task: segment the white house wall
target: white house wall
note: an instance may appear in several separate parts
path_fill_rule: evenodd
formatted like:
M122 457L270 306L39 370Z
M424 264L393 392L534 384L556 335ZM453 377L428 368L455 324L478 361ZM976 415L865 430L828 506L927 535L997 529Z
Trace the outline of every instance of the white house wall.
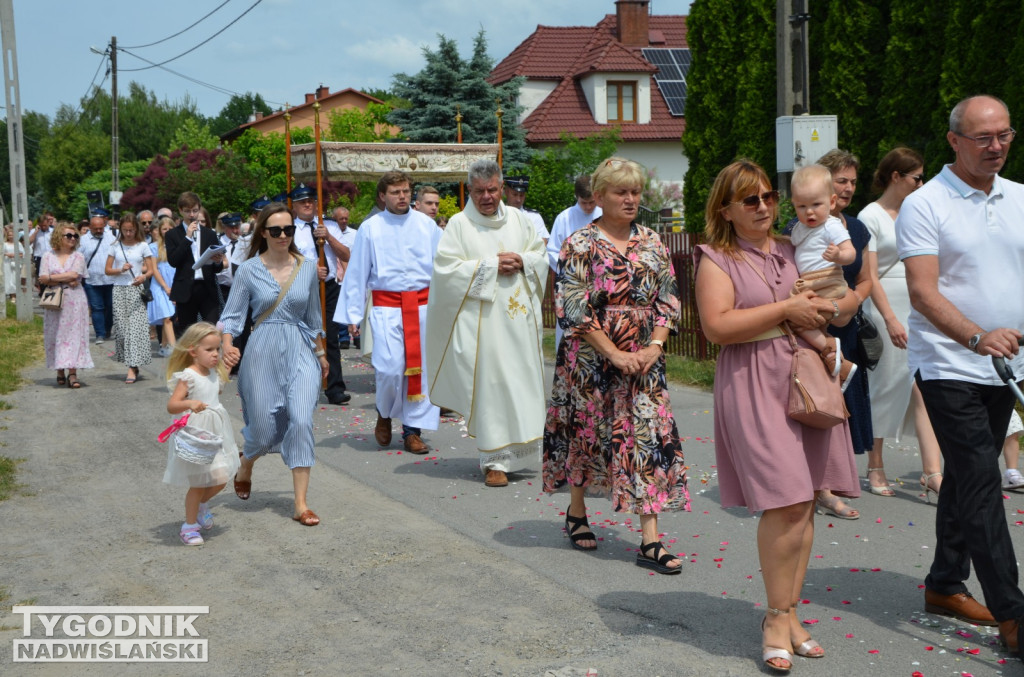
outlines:
M558 81L544 80L526 80L521 86L519 92L518 102L524 109L519 118L518 122L521 122L535 110L558 85Z

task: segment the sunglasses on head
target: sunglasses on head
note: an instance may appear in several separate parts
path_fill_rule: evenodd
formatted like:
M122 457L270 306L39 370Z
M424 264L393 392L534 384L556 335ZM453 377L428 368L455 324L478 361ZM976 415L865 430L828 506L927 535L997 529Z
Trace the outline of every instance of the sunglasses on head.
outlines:
M287 237L293 237L297 227L293 225L283 226L285 227L277 226L266 227L266 231L270 238L278 239L283 234Z
M778 202L779 198L779 191L775 190L763 192L761 195L756 194L750 195L730 204L742 204L746 209L754 210L758 209L761 201L770 207Z

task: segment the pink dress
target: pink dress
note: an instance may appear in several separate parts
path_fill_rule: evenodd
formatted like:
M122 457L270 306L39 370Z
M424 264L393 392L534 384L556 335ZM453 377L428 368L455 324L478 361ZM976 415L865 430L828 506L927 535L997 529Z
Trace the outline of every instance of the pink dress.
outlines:
M44 344L47 369L73 369L92 368L94 364L88 347L90 314L86 295L81 283L85 275L85 260L80 252L74 251L67 258L62 267L55 253L49 251L43 256L40 266L40 275L58 274L73 271L79 273L79 283L74 287L65 287L63 306L60 310L46 310L44 317Z
M828 489L845 497L858 497L860 490L848 423L821 430L809 428L787 417L792 350L787 337L775 338L723 346L717 360L714 393L714 420L715 448L722 507L745 506L752 512L783 507L812 500L816 490ZM773 295L765 280L775 289L775 298L786 299L797 277L793 246L787 242L773 242L769 256L740 241L740 245L755 264L763 267L765 281L745 259L718 252L707 245L698 246L694 254L697 267L705 256L730 276L735 290L735 308L750 308L774 302Z

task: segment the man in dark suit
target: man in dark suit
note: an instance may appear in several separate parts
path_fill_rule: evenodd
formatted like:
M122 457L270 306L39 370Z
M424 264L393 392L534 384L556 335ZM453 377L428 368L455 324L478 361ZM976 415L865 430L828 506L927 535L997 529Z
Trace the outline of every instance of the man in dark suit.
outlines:
M201 316L204 321L214 323L218 322L220 310L216 275L224 268L224 257L220 254L198 270L193 271L193 265L209 247L219 245L218 237L212 229L200 227L198 220L201 204L199 196L192 192L184 192L179 196L177 206L182 219L181 225L167 232L164 238L168 263L176 269L171 289L170 299L176 303L177 326L176 330L178 337Z

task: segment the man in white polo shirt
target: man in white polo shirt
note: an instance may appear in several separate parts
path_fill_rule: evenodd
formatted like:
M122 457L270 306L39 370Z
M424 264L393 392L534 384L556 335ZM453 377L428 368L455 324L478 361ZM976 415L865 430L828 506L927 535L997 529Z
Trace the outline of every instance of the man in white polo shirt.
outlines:
M1024 186L998 176L1015 135L1005 103L991 96L973 96L958 103L951 113L947 139L957 159L903 202L896 225L899 255L905 264L912 309L908 325L908 360L938 439L945 465L936 518L936 552L925 585L925 610L981 625L999 625L1001 634L1015 654L1022 645L1024 598L1018 584L1018 570L1002 498L999 458L1015 397L993 368L992 356L1010 357L1015 374L1024 374L1024 356L1017 351L1024 314ZM965 585L972 562L988 608L973 600Z

